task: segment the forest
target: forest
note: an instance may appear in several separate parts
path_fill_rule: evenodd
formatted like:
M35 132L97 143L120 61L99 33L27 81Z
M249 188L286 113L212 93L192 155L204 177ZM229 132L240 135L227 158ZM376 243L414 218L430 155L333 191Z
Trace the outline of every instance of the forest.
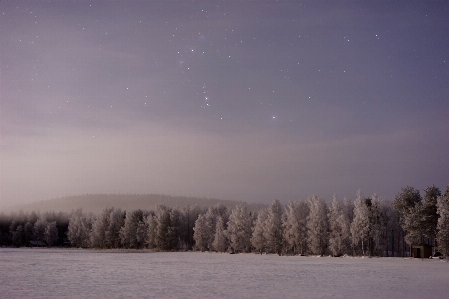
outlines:
M243 204L247 206L250 211L256 211L266 206L266 204L256 203L248 203L241 201L212 198L206 198L166 195L160 194L101 194L88 194L67 196L38 201L32 203L15 205L3 208L5 213L22 211L27 212L49 212L53 211L70 213L72 211L82 207L84 212L96 214L100 214L106 207L120 208L122 210L136 210L140 209L147 210L155 210L158 206L163 205L170 208L181 208L189 205L191 206L198 205L202 207L211 207L221 203L232 210L237 204Z
M148 249L156 251L208 251L238 253L242 252L269 253L282 255L383 256L409 256L411 244L428 244L434 246L435 252L449 257L449 185L443 194L438 187L433 186L425 188L423 193L412 187L403 187L391 202L374 194L370 197L365 197L359 190L354 201L345 198L341 200L334 196L329 203L314 194L305 200L299 200L283 205L276 199L268 206L252 212L244 204L238 204L232 209L220 203L212 207L202 207L198 205L187 206L181 209L159 205L153 210L122 210L118 208L106 208L98 214L86 213L79 209L68 212L36 212L0 213L0 246L61 246L98 249L122 248L127 249Z

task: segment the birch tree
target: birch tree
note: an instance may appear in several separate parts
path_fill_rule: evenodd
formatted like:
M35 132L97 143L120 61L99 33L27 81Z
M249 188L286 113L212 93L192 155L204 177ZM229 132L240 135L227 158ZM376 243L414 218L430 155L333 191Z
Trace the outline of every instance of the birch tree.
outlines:
M357 193L356 201L355 199L354 204L354 217L351 226L352 245L355 247L361 244L362 253L365 257L365 249L366 241L369 235L370 226L369 217L369 211L365 199L362 194L360 190Z
M324 200L314 195L308 198L309 208L310 206L310 212L307 218L307 239L308 247L312 254L319 255L324 255L327 246L328 230L327 205Z
M433 245L437 232L437 228L438 220L439 216L437 210L437 202L439 197L441 197L441 190L433 185L429 187L425 188L423 197L424 201L423 208L423 220L422 224L425 228L424 235L431 240L427 243Z
M151 249L153 249L157 247L157 243L158 225L155 214L151 213L145 217L144 220L146 224L147 228L146 241L146 246Z
M267 215L264 224L264 231L263 229L264 237L266 242L266 246L267 252L280 254L281 252L283 239L282 222L282 207L279 200L275 199L269 207L267 211Z
M110 214L113 210L113 208L105 208L102 212L94 221L92 225L92 230L90 234L90 242L92 247L97 248L105 248L112 242L108 242L107 237L107 232L110 225Z
M45 230L47 226L47 221L41 218L39 218L35 223L33 227L33 236L34 240L39 241L45 241Z
M266 251L265 250L266 244L266 240L264 234L265 222L267 218L268 211L264 208L262 208L258 213L255 223L250 241L251 241L251 245L253 246L255 251L261 254Z
M137 232L138 232L139 223L143 223L143 217L144 219L143 211L139 209L131 212L129 211L126 212L126 216L124 224L120 231L121 242L125 248L140 248L143 244L143 240L138 238Z
M45 241L47 242L48 246L53 246L57 243L58 239L58 228L55 221L51 222L48 222L45 229Z
M208 251L211 249L211 245L213 241L214 233L212 229L213 222L211 216L207 214L200 214L195 222L194 233L193 237L195 242L195 246L194 246L196 250L204 251Z
M228 242L225 233L224 221L222 217L223 216L218 215L216 221L215 231L214 240L212 244L213 249L216 251L220 252L224 252L227 250L228 246Z
M84 214L81 209L72 212L69 218L69 224L67 234L68 239L73 246L80 247L84 248L89 246L90 240L89 236L91 228L91 219Z
M354 218L351 227L351 231L353 243L354 246L361 244L362 254L366 256L366 253L371 256L376 252L376 253L381 256L385 240L386 214L383 201L375 194L370 198L364 198L360 190L357 194L357 198L354 203Z
M250 250L251 244L250 240L251 236L251 219L250 215L247 210L246 206L238 204L232 211L228 221L226 233L230 244L231 250L238 252L249 252Z
M111 209L111 210L109 214L109 222L108 220L109 225L106 230L105 235L105 246L108 248L117 248L121 246L121 242L120 231L124 225L126 214L119 209Z
M299 254L305 254L307 250L307 218L309 214L310 209L306 201L299 200L295 202L289 202L286 207L286 211L285 216L283 221L284 237L287 247L286 253Z
M375 255L382 256L382 253L385 248L386 238L386 229L388 221L387 218L387 204L385 200L381 198L375 193L371 198L370 203L368 206L369 213L370 229L368 237L370 253L370 255Z
M147 247L148 226L146 222L145 221L145 215L139 223L138 221L136 234L137 248Z
M440 253L447 257L449 256L449 185L448 185L444 194L438 198L437 203L437 212L439 216L437 226L437 239L438 249Z
M346 216L341 203L334 194L331 204L328 215L329 219L329 248L331 252L334 256L339 256L347 253L347 249L348 249L346 245L349 238L349 221Z

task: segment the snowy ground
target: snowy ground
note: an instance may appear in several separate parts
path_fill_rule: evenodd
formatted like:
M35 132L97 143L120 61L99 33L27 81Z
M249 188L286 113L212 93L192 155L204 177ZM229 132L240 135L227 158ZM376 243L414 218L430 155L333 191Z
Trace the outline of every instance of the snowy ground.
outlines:
M449 298L449 263L438 259L428 260L396 258L359 258L303 257L281 257L274 255L199 253L132 253L100 252L88 250L32 249L27 248L17 249L0 248L0 297L5 298L201 298L398 298Z

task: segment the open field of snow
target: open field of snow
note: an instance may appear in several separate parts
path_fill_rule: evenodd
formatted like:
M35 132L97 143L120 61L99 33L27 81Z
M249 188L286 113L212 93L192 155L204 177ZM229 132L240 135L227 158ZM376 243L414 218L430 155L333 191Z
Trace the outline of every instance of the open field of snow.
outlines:
M160 298L377 298L447 298L449 291L449 263L439 259L428 260L396 258L379 258L281 257L274 255L202 253L194 252L168 253L158 253L140 252L136 253L102 252L89 250L10 248L0 248L0 294L2 298Z

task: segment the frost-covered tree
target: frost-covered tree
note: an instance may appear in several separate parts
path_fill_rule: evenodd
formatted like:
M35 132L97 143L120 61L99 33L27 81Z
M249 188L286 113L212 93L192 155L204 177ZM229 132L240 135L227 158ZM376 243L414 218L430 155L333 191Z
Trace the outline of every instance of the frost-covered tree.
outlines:
M392 202L379 197L374 194L372 198L371 216L371 220L373 224L373 230L372 237L373 243L372 254L380 256L389 256L390 239L392 230L391 228L392 222L391 224L392 219L389 218L393 216L391 211L395 210L392 207Z
M35 223L33 227L33 237L35 241L45 241L45 230L47 226L47 221L41 218L39 218Z
M405 234L405 241L410 245L418 243L423 243L423 237L426 229L422 226L423 220L424 207L422 203L418 203L413 207L408 208L407 213L402 215L401 220L401 224L406 233Z
M89 236L91 228L91 219L84 214L81 209L76 210L72 212L69 218L69 224L67 234L68 239L73 246L80 247L88 247L90 242Z
M371 201L366 200L368 206L369 212L370 230L369 234L368 243L369 252L371 256L375 255L382 256L383 251L386 247L387 226L388 222L387 215L387 202L374 193L370 200Z
M58 239L58 228L55 220L52 222L48 222L46 227L45 230L45 241L47 242L48 246L53 246L57 243Z
M413 207L418 204L422 203L422 198L419 192L419 190L417 190L412 187L406 186L408 187L401 188L401 192L396 195L394 201L394 205L396 209L402 213L406 213L408 209Z
M370 234L370 221L369 219L370 215L367 203L360 190L357 193L357 197L354 203L354 216L353 220L351 224L351 229L352 245L355 247L361 243L362 255L365 255L365 250L366 242Z
M250 215L247 210L246 206L238 204L232 211L228 221L226 233L230 244L231 250L239 252L250 252L251 242L250 240L251 236L251 229L252 221Z
M170 213L171 217L171 220L170 235L173 248L171 249L176 250L178 250L180 246L180 239L181 233L180 235L182 222L182 216L178 209L171 209Z
M107 248L109 244L113 243L107 240L107 232L109 228L111 219L110 215L114 208L107 208L102 211L102 213L93 221L92 228L90 235L90 242L92 247L97 248Z
M208 213L199 215L195 223L194 232L193 239L194 237L195 244L194 249L202 251L207 251L211 250L211 245L213 241L214 236L213 225L213 220L209 209Z
M192 250L194 245L194 241L193 237L194 231L193 229L196 221L199 215L203 213L203 209L197 205L192 206L188 206L183 209L181 213L182 225L180 228L181 247L187 250Z
M125 219L125 213L120 210L122 209L112 209L109 214L109 222L108 220L109 225L106 230L105 235L105 246L108 248L117 248L121 246L120 230L121 230L124 225Z
M228 208L224 205L220 203L220 204L215 205L212 209L213 214L215 218L216 221L218 217L221 217L223 221L224 225L225 224L228 222L229 218L229 212Z
M216 251L220 252L224 252L227 250L228 246L228 242L225 233L224 221L222 217L223 216L218 215L216 221L215 231L214 240L212 244L212 248Z
M334 256L339 256L348 253L348 248L347 244L350 237L350 230L349 232L350 225L349 220L346 215L343 209L343 206L334 194L331 204L328 215L329 221L329 248L331 252Z
M19 225L15 226L14 223L15 222L14 220L10 227L10 231L12 235L12 241L13 245L19 247L24 245L24 238L25 234L24 233L24 229L22 225Z
M214 240L215 233L216 219L216 212L219 212L213 208L209 208L204 215L204 221L202 221L201 226L197 228L195 222L194 234L194 238L197 249L203 251L207 251L212 250L213 247L212 244Z
M121 242L125 248L141 248L143 245L143 240L138 238L137 231L138 231L139 223L143 222L144 215L142 210L139 209L131 212L127 211L125 221L123 226L120 231Z
M263 208L264 209L259 210L255 223L250 241L255 251L261 254L265 252L266 244L266 240L264 235L265 221L266 221L268 212L267 209Z
M424 209L421 196L418 190L408 186L401 189L401 192L396 195L394 201L394 206L396 210L398 210L401 216L401 225L405 233L405 239L410 246L413 243L421 243L425 230L422 224L423 222L423 217Z
M286 207L286 212L283 221L284 237L286 245L286 253L293 254L305 254L307 250L307 218L309 214L310 209L306 201L299 200L297 201L288 203Z
M137 241L136 240L137 225L138 223L133 219L131 211L126 211L124 226L121 228L120 233L121 242L125 248L133 248Z
M217 210L213 208L209 208L204 215L206 218L206 222L208 227L207 231L209 231L209 235L204 235L205 239L203 240L206 241L206 249L204 250L212 250L213 248L212 244L214 241L215 232L215 228L217 220L217 216L218 210Z
M269 207L267 211L267 215L264 224L264 230L263 230L266 246L267 252L280 254L281 252L283 239L282 220L282 207L279 200L275 199Z
M348 198L344 197L342 205L342 208L343 212L350 223L352 223L354 215L354 203L350 200Z
M341 233L341 229L337 220L339 216L343 214L343 212L340 203L334 193L332 200L329 210L328 216L329 222L329 248L331 252L334 256L338 256L342 254L342 248Z
M438 249L440 253L447 257L449 256L449 185L448 185L444 194L438 198L437 203L437 212L439 216L437 226L437 243Z
M362 254L366 255L367 253L371 256L375 254L382 255L382 250L384 249L386 224L387 223L383 200L379 198L376 194L373 194L372 198L364 198L360 190L357 193L357 197L354 203L354 216L353 221L351 224L351 231L353 246L361 245Z
M154 219L156 223L155 230L155 239L156 249L161 250L161 244L165 241L166 237L169 232L169 227L171 224L170 210L167 206L163 205L158 205L155 211L154 212ZM148 228L147 245L149 242L148 238L151 231L149 225L148 224ZM164 224L162 227L162 222L164 222Z
M157 241L158 225L155 214L151 213L145 217L144 220L145 223L147 228L145 241L148 248L152 249L157 247Z
M350 254L351 236L350 230L351 224L348 218L345 213L343 213L339 215L339 216L336 220L338 224L340 231L340 239L341 243L339 244L343 247L341 247L341 252L344 254Z
M146 247L147 245L148 226L144 220L146 218L143 218L143 221L139 221L138 225L137 226L136 238L137 242L137 248L138 248Z
M307 218L307 239L308 247L312 254L319 255L324 255L327 246L328 234L327 206L324 200L314 195L313 195L308 198L308 201L310 210L309 214Z
M437 208L437 200L441 195L441 191L433 185L431 187L427 187L424 191L423 200L424 198L423 209L422 225L425 228L424 235L431 240L428 241L431 245L435 239L437 232L438 217Z
M170 251L178 249L179 240L180 222L180 214L178 210L166 209L159 221L157 238L158 248L163 251Z

